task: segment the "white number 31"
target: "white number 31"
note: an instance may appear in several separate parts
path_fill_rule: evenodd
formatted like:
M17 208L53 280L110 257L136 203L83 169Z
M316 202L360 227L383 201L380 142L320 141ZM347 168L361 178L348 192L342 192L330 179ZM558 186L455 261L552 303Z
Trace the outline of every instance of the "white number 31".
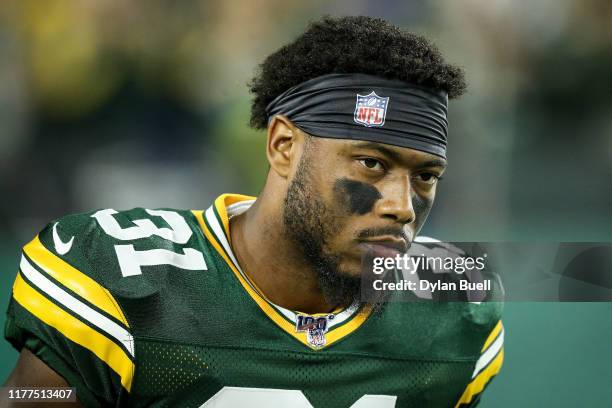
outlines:
M113 209L103 209L92 215L107 234L119 240L126 241L148 238L154 235L177 244L184 244L188 242L193 233L184 218L176 212L163 210L144 210L153 217L161 217L171 228L159 228L149 219L138 219L131 222L135 225L124 228L120 226L114 216L118 212ZM123 277L142 274L141 266L164 265L170 265L189 270L207 270L207 266L202 253L194 248L182 248L183 254L164 249L136 250L132 244L115 245L115 250Z

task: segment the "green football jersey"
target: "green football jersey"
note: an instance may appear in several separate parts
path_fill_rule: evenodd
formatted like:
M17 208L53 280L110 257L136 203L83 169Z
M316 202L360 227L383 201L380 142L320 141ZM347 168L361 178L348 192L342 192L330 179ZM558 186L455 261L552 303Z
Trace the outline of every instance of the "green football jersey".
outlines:
M110 209L64 217L50 224L25 247L9 304L5 336L19 350L26 347L75 387L79 400L87 406L225 407L355 407L475 407L487 383L499 372L503 359L503 331L500 302L389 302L376 312L360 303L328 314L306 315L272 304L242 272L230 245L229 218L249 208L255 198L236 195L223 195L206 211L132 209L120 212Z

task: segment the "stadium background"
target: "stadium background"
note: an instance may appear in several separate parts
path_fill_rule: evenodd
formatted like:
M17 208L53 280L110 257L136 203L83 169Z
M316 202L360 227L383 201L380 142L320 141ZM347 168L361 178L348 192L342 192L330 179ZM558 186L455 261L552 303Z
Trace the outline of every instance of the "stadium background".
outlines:
M249 98L246 85L259 61L302 31L308 21L324 15L362 14L378 16L433 39L449 61L465 66L470 91L450 106L449 168L424 233L445 240L612 241L612 99L612 35L609 29L612 3L602 0L480 1L476 0L287 2L280 0L209 2L196 0L131 2L114 0L6 0L0 6L0 230L1 304L6 306L19 257L19 248L50 220L65 214L100 208L162 207L203 208L220 192L258 193L265 175L264 134L248 129ZM505 312L506 338L506 365L484 399L483 407L607 407L612 396L611 303L507 303ZM0 346L0 377L5 378L18 355L4 342Z

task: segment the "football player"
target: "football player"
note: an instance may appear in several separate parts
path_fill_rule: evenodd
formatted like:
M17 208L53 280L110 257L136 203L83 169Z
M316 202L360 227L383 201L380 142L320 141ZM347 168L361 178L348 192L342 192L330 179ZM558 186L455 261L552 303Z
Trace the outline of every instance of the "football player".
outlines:
M424 38L406 32L380 19L365 17L326 18L311 24L302 35L267 58L249 87L253 94L251 126L267 131L266 153L270 168L259 198L224 193L206 210L134 209L127 211L108 209L63 217L49 224L24 248L9 307L5 336L21 353L7 386L73 386L83 406L322 407L475 407L484 388L499 371L503 360L503 334L499 302L375 302L361 296L362 261L367 253L389 258L406 252L416 238L434 202L437 185L446 167L447 101L460 95L465 87L461 70L445 62L437 49Z

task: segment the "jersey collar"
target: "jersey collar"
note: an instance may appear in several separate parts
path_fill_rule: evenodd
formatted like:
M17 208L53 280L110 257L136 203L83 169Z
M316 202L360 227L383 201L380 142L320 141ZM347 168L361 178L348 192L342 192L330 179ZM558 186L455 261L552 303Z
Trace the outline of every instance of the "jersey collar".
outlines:
M282 329L300 342L313 349L321 349L329 346L347 336L356 330L364 323L371 313L371 307L361 307L357 302L345 309L332 312L313 315L306 314L284 308L271 302L248 277L239 265L231 247L229 221L231 217L238 215L247 210L255 202L256 197L234 194L223 194L205 211L193 211L206 237L230 268L239 282L250 296L267 316ZM324 342L313 344L312 336L306 331L297 331L298 319L304 316L310 316L315 317L328 316L326 330L323 334Z

